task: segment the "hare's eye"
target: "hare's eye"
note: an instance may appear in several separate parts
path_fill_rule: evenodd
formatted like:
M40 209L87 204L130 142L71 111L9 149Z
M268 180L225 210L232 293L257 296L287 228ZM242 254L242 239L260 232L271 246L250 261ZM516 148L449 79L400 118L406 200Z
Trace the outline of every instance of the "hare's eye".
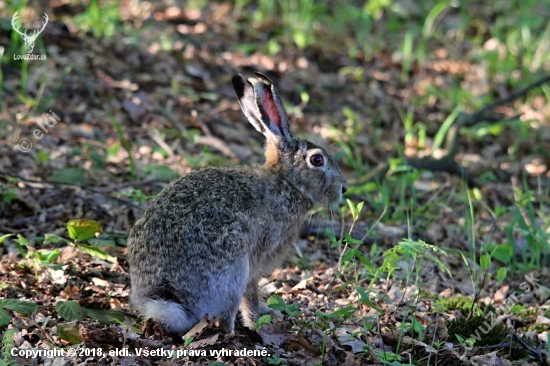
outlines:
M314 166L322 166L324 162L324 160L323 156L319 154L315 154L310 157L310 163Z

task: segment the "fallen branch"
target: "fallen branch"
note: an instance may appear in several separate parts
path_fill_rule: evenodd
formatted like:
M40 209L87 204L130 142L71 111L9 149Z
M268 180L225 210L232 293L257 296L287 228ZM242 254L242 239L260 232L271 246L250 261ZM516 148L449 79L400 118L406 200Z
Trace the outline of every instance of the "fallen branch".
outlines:
M499 116L491 115L493 108L507 104L525 95L530 91L546 83L550 82L550 75L546 75L535 82L523 88L512 93L506 97L493 102L480 109L478 112L471 114L463 113L459 113L456 120L449 129L446 136L445 143L446 155L439 159L431 157L417 158L406 158L406 163L415 168L433 171L441 171L460 176L471 186L476 185L474 180L469 175L467 168L461 166L455 159L455 157L458 151L457 146L457 138L462 127L470 127L482 122L494 123L505 120L513 120L519 118L521 114L515 116L511 118L504 119Z
M17 179L22 183L29 186L34 185L41 185L43 186L38 188L48 188L44 185L50 185L56 187L60 186L64 186L77 187L84 190L102 195L107 198L116 201L125 205L130 206L136 208L140 208L139 206L130 201L117 197L107 194L100 190L92 188L87 187L77 183L67 182L54 181L40 180L35 180L26 178L0 170L0 176L8 177Z
M544 358L539 350L535 349L530 346L514 331L511 332L513 336L523 347L534 355L535 355L541 365L548 365L548 364Z

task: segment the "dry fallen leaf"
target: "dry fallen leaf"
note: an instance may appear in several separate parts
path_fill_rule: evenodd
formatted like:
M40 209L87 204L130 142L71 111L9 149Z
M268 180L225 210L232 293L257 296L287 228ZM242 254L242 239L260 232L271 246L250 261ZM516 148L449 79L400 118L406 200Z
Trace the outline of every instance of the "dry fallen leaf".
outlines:
M501 366L501 361L500 357L497 356L497 351L495 351L490 353L478 356L474 356L470 358L470 362L475 366Z
M213 335L212 336L200 339L201 340L194 341L188 344L189 349L199 349L203 347L216 344L217 341L220 334L221 333L217 333Z
M283 343L292 340L296 339L296 334L294 333L288 332L272 324L263 324L261 328L256 330L256 331L260 336L264 344L269 344L279 346Z
M211 323L208 318L208 315L207 315L202 319L194 326L184 335L182 337L184 340L190 337L195 337L203 332L204 329Z
M80 298L80 289L76 286L66 286L60 293L60 295L65 297L66 300L79 300Z
M356 326L343 326L336 329L336 336L340 345L345 348L351 349L354 354L360 353L365 351L365 347L368 345L363 341L358 339L352 335L363 330Z

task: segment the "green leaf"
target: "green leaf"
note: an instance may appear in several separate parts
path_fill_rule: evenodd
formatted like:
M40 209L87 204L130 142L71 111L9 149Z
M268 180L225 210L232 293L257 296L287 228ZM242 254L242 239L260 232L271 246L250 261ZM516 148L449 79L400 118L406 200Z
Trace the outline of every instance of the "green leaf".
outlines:
M56 310L59 316L63 318L68 321L73 321L75 320L80 321L83 319L82 312L82 308L77 301L70 301L65 302L61 301L56 304Z
M61 253L61 250L57 249L50 251L37 251L36 253L37 255L40 260L49 263L53 263Z
M353 202L349 199L346 199L346 201L349 207L352 214L353 219L356 220L357 215L357 211L355 206Z
M294 317L301 314L302 313L298 308L298 304L294 303L292 304L287 306L285 310L285 313L291 317Z
M51 268L55 270L63 270L63 266L59 264L55 264L49 263L45 261L42 261L41 264L42 267L47 268Z
M79 329L77 325L62 324L58 326L57 331L57 335L64 340L68 342L72 345L78 344L84 342L84 339L80 336L79 331Z
M370 268L374 268L368 259L358 250L355 251L355 255L366 267Z
M356 249L350 248L345 253L342 258L342 261L345 263L349 262L354 258Z
M82 308L85 314L89 317L102 323L107 325L115 323L116 324L120 324L124 319L124 315L121 311L106 309L100 309Z
M304 31L296 29L293 34L293 37L296 44L299 49L304 49L307 45L307 37Z
M360 245L364 243L361 240L355 239L348 233L345 233L345 237L344 241L351 245Z
M43 164L49 161L49 154L43 151L39 151L37 154L38 161Z
M432 151L439 149L443 142L446 136L449 129L456 119L460 112L461 108L457 106L449 116L445 120L439 129L434 138L432 146Z
M33 302L29 301L14 299L6 299L0 301L0 308L11 310L25 315L29 315L33 313L36 309L37 305Z
M69 183L73 183L84 184L85 178L83 173L80 169L76 168L64 168L55 171L51 178L52 181Z
M29 241L23 236L20 234L17 235L16 244L17 242L19 246L25 246L25 247L30 245Z
M489 269L491 262L491 256L487 254L485 254L480 257L480 264L482 268L486 270Z
M284 301L280 296L276 295L273 295L268 299L267 303L268 307L269 307L276 310L283 311L286 309L286 305Z
M334 317L338 317L342 316L345 320L346 319L352 316L356 310L356 308L350 305L346 306L346 307L333 311L332 316Z
M262 325L267 323L271 323L272 319L272 315L268 314L260 316L260 318L256 321L255 325L256 330L257 329L261 328Z
M507 271L506 267L502 267L498 270L497 275L497 280L500 282L504 282L502 281L506 278L507 272Z
M0 327L4 327L4 326L8 325L11 320L11 316L5 309L1 308L0 309Z
M92 220L80 219L78 220L70 220L67 224L68 229L70 238L74 240L84 240L89 239L94 237L103 231L101 224L99 222Z
M14 235L15 234L7 234L0 236L0 243L1 245L3 241L7 238Z
M421 333L426 329L419 321L414 318L412 318L411 323L411 329L415 331L417 333Z
M279 365L283 362L277 354L273 354L273 356L267 357L268 363L271 365Z
M45 234L44 240L44 244L45 243L64 244L70 242L70 241L57 235L53 234Z
M359 202L356 206L351 200L347 199L346 198L346 202L347 202L351 212L354 221L357 221L359 217L359 215L364 205L364 202Z
M333 318L332 314L323 312L318 310L315 313L317 316L323 319L328 320L332 318Z
M497 246L492 253L492 257L501 262L505 264L509 264L511 259L514 257L514 247L508 243L504 243L502 244Z
M357 216L359 215L362 210L362 209L364 205L364 201L362 201L358 203L356 207L357 211Z
M362 303L370 307L375 310L381 314L384 314L384 311L374 304L370 299L368 295L362 288L357 286L356 289L359 294L361 299L361 303Z
M108 254L99 248L93 246L82 244L78 244L75 246L81 250L90 255L100 259L109 261L110 262L114 263L118 260L114 257Z

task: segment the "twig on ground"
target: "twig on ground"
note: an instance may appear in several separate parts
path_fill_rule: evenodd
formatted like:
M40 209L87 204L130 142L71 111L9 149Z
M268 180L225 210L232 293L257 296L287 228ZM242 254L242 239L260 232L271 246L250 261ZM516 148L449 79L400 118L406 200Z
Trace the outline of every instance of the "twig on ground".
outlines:
M99 190L92 188L86 187L80 184L71 182L50 181L44 180L38 180L28 179L15 174L13 174L0 170L0 176L15 178L19 180L24 184L28 185L35 184L47 185L58 186L66 186L77 187L81 189L102 195L109 199L114 200L125 205L137 208L139 208L139 206L130 201L117 197L109 195ZM45 189L48 187L41 187Z
M223 154L228 157L234 162L239 162L238 158L235 154L223 140L213 135L210 129L199 116L196 110L192 110L191 116L201 128L205 136L197 136L195 142L201 144L207 145L215 148Z
M175 155L171 147L161 138L160 133L156 130L146 129L148 134L152 140L158 144L162 149L164 149L171 159L175 159Z
M492 102L473 114L459 113L455 122L452 124L447 133L445 143L446 155L439 159L430 156L422 158L405 158L407 164L415 168L433 171L441 171L456 175L463 177L470 187L477 184L469 174L467 169L461 166L455 159L457 151L457 140L461 127L470 127L482 122L494 123L505 120L513 120L519 118L521 114L506 119L493 115L489 113L496 107L504 105L524 96L530 91L546 83L550 82L550 75L546 75L537 81L523 88L512 93L506 97Z
M527 350L537 357L541 364L542 365L548 365L548 363L544 359L540 351L531 347L524 341L519 336L516 332L512 331L512 334L515 339Z
M114 186L103 187L98 189L98 190L102 192L113 191L118 191L127 188L132 188L145 186L150 185L161 185L169 183L169 180L163 179L149 179L151 180L147 180L139 182L130 182Z
M353 230L350 234L352 238L360 240L365 244L371 244L386 238L401 238L408 232L406 227L397 227L383 226L380 224L377 225L378 229L377 230L376 235L370 236L371 231L374 226L369 229L365 222L357 222ZM304 222L300 230L300 237L306 237L312 235L323 237L327 237L326 230L332 231L337 239L343 238L342 230L347 233L352 225L348 224L341 225L341 223L333 220L319 220L313 219L308 221Z

